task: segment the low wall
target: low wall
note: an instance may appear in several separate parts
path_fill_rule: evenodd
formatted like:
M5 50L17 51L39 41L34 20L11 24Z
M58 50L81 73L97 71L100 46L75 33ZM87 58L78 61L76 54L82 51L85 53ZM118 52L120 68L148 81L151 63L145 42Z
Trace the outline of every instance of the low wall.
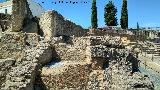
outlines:
M85 50L83 50L79 47L75 47L70 45L68 45L64 43L59 43L61 44L58 44L54 46L55 48L56 54L57 52L58 58L62 61L78 61L76 62L81 61L85 61L86 57L85 52Z

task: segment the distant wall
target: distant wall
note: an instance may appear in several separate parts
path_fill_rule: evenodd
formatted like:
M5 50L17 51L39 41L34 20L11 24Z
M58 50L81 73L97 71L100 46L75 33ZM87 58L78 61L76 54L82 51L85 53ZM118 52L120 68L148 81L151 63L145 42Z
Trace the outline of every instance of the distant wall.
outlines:
M39 23L40 27L44 33L45 38L49 40L50 39L55 36L73 36L71 35L80 36L84 36L86 32L85 31L81 26L77 25L74 23L70 21L64 19L64 17L62 15L55 11L48 11L44 13L43 13L41 17L40 16L40 21Z

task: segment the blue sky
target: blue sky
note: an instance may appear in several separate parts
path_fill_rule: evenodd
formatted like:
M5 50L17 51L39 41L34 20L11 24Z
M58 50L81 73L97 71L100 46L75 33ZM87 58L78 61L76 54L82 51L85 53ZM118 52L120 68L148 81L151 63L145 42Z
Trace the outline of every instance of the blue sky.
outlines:
M33 0L41 4L46 10L50 10L53 9L57 11L65 17L69 19L77 24L81 25L82 27L87 28L92 25L91 24L90 22L91 10L92 0L63 0L64 2L69 1L76 1L79 3L77 4L68 4L60 3L59 5L58 1L63 1L61 0ZM129 23L129 27L136 27L136 23L139 22L139 25L142 26L147 26L151 27L160 26L160 0L128 0L128 5ZM104 19L104 7L108 2L110 0L97 0L98 18L98 26L101 27L105 26ZM122 0L113 0L115 5L116 6L118 10L117 14L118 22L120 25L119 21L121 13ZM53 2L57 2L57 4L51 3ZM80 3L83 2L85 1L88 3ZM42 3L43 2L45 3Z

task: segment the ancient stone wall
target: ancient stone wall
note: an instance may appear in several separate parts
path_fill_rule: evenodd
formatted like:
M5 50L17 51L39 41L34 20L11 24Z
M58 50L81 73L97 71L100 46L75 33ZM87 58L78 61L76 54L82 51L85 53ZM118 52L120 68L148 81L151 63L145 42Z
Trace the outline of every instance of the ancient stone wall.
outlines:
M59 60L64 61L78 61L76 62L81 61L85 61L86 57L85 52L85 50L82 50L81 47L76 47L69 45L68 45L64 43L60 43L60 44L55 45L55 50L59 57Z
M0 59L0 82L1 80L0 84L0 88L1 88L3 83L5 83L7 73L9 73L11 69L15 62L15 60L13 59Z
M37 47L28 48L24 49L24 56L21 58L14 60L16 61L12 66L11 64L11 68L4 78L5 78L5 79L0 88L0 89L5 90L34 90L34 88L35 78L38 73L38 68L39 70L41 66L51 61L52 59L52 50L50 44L49 44L46 42L41 41Z
M39 23L40 27L42 30L46 39L50 40L53 36L73 36L71 35L80 36L84 36L86 32L85 32L81 26L77 25L74 23L70 21L64 19L64 17L62 15L55 11L46 11L48 12L43 13L41 17L40 16L40 21Z
M32 18L32 15L30 10L29 9L28 3L27 0L15 0L11 1L13 2L12 8L13 6L12 13L12 19L11 17L12 21L12 27L11 25L12 31L19 31L23 29L24 20L27 18L28 19Z
M29 34L29 33L27 34L19 32L20 33L9 32L11 33L3 33L1 38L0 41L0 57L3 58L16 58L21 57L21 54L24 53L24 49L26 48L30 48L35 47L39 44L38 40L39 42L39 35L35 34Z
M72 37L68 39L67 43L61 41L61 43L53 44L54 49L55 47L55 52L56 52L60 60L65 61L86 61L91 62L93 58L104 58L107 56L103 56L106 54L104 53L108 51L107 47L108 48L112 48L116 47L117 48L121 46L120 41L121 43L120 38L115 38L104 36L89 36L85 37ZM60 39L63 40L63 39L64 38ZM56 42L58 42L57 40ZM110 46L107 46L108 45Z
M0 52L1 50L0 54L1 58L17 58L21 56L18 54L21 54L24 46L24 38L23 34L19 33L3 33L1 38L0 47Z

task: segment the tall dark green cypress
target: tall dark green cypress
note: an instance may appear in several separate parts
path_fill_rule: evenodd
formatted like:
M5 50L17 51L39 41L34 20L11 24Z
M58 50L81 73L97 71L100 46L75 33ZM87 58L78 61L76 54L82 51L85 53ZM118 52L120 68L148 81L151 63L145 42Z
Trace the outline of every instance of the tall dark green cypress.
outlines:
M139 30L140 29L139 24L137 21L137 30Z
M92 9L91 22L92 28L96 29L98 26L97 21L98 21L97 17L97 13L96 0L93 0L92 3Z
M105 24L108 26L117 26L118 25L117 20L117 16L116 18L117 12L117 11L116 7L115 7L113 2L111 1L109 1L108 5L107 3L104 9L104 14Z
M128 27L128 13L127 4L127 0L123 0L123 3L121 13L121 18L120 21L122 30L123 29L127 29Z

